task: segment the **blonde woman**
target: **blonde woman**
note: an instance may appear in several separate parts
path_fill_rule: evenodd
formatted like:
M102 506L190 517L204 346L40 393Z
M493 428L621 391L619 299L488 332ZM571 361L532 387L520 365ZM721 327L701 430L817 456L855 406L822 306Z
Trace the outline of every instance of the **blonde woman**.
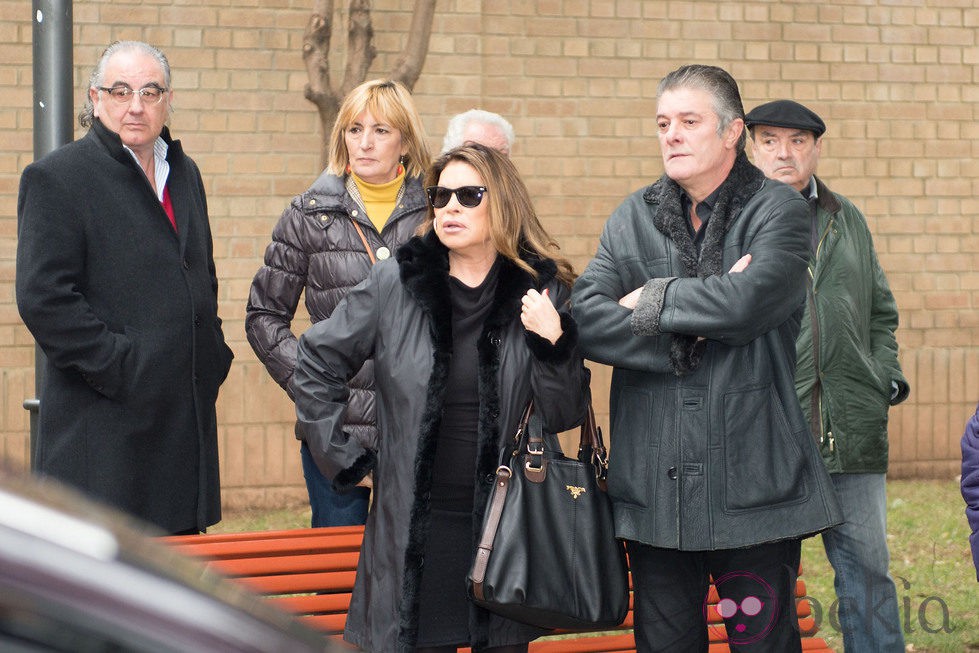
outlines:
M296 361L297 338L290 326L301 294L313 324L329 317L345 294L367 276L376 261L385 259L410 238L426 214L427 206L421 177L431 161L421 120L409 92L398 82L372 79L351 91L342 103L332 131L328 167L304 193L293 198L273 230L263 264L253 280L246 312L246 332L250 344L273 378L287 391ZM305 444L301 444L302 463L312 510L312 527L363 524L366 517L370 490L363 486L342 494L335 491L313 461ZM367 359L349 383L350 395L343 427L347 435L371 447L376 437L373 366Z

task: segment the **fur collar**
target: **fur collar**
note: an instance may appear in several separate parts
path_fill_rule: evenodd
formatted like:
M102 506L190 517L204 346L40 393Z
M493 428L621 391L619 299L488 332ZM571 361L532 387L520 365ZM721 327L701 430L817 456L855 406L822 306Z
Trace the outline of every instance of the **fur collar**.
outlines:
M724 237L749 199L760 190L765 180L764 173L749 162L743 151L737 156L731 171L719 188L719 192L708 222L699 255L687 228L688 218L683 214L681 198L683 191L679 185L665 174L643 194L644 200L652 205L654 226L673 242L679 254L685 276L703 278L724 273L723 264ZM698 342L696 336L673 334L671 344L671 364L676 375L684 375L697 370L707 341Z
M408 291L433 318L440 317L451 319L448 279L448 249L443 245L434 232L430 231L423 236L415 236L397 251L401 279ZM504 261L500 274L493 310L487 320L487 326L502 326L519 314L520 299L530 286L540 290L555 278L557 270L553 260L527 256L523 260L537 272L539 278L535 281L528 273L509 261Z

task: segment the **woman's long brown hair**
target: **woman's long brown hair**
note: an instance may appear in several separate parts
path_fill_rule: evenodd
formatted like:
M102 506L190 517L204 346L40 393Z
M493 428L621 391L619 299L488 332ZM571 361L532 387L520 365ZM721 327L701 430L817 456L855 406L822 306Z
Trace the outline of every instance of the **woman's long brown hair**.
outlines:
M516 265L537 279L537 272L523 260L521 254L529 254L554 261L557 267L557 277L569 287L577 276L568 260L560 254L560 248L556 242L545 230L536 213L527 188L513 163L505 156L493 149L477 144L472 144L453 149L445 153L435 161L426 176L426 187L436 185L443 170L450 162L462 162L472 167L482 179L487 191L484 201L489 201L490 233L491 241L499 254L509 259ZM429 219L421 224L417 232L422 236L433 228L434 209L429 204Z

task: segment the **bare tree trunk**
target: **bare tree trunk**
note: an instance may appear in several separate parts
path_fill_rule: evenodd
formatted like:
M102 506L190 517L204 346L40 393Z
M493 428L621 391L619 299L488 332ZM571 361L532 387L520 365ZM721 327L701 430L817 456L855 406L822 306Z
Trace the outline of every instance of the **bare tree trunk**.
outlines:
M341 100L354 88L366 79L367 72L376 55L376 50L373 44L373 29L371 19L371 0L350 0L349 13L347 55L343 81L338 93Z
M373 44L374 35L371 17L371 0L350 0L346 62L343 77L339 87L335 88L330 75L329 56L333 28L334 0L314 0L314 10L306 26L303 41L303 57L309 80L304 90L305 97L317 107L321 130L321 164L325 167L328 160L330 134L341 103L346 94L365 80L377 52ZM412 90L419 77L427 55L435 10L436 0L417 0L415 7L405 48L397 59L390 76Z
M403 51L396 61L391 77L403 83L409 90L413 88L419 77L427 55L436 3L436 0L418 0L415 6L407 42Z
M305 97L317 107L321 125L321 168L326 166L330 132L329 127L338 112L339 101L332 88L328 58L332 34L332 27L334 4L332 0L315 0L314 11L307 24L303 40L303 59L307 69L308 82L304 90Z

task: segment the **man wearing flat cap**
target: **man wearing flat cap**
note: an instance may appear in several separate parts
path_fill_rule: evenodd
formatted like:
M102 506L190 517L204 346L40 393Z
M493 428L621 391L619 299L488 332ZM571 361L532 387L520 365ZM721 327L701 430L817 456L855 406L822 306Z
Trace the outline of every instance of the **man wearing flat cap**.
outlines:
M889 406L905 401L910 388L900 369L895 331L898 325L898 310L877 256L865 217L848 199L832 191L815 175L826 125L813 110L791 100L778 100L757 107L746 115L745 123L750 132L754 162L767 176L796 188L811 205L811 255L809 267L807 303L797 344L796 390L843 507L845 523L821 534L828 559L834 568L839 617L846 652L905 651L895 587L888 571L889 555L886 538L886 474L888 459L887 423Z

